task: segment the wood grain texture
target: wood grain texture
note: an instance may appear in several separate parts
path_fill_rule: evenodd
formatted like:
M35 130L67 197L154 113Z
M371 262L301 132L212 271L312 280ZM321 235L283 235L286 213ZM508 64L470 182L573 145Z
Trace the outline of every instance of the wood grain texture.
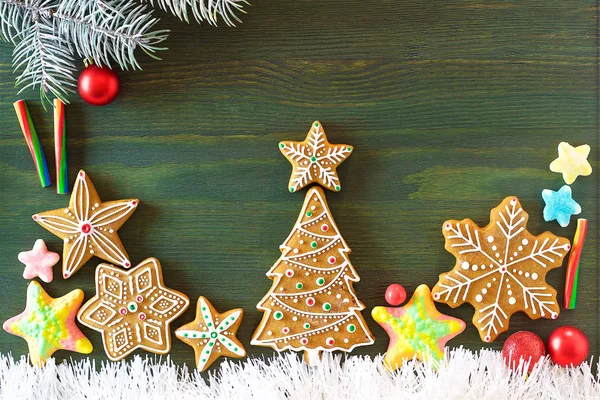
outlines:
M368 308L364 314L376 338L376 345L357 349L358 354L385 352L389 338L369 316L371 307L384 304L383 292L392 281L404 285L410 294L421 282L433 287L439 274L452 268L455 259L445 251L441 228L443 220L469 218L484 226L491 210L507 195L517 195L530 216L529 230L536 234L546 230L572 239L575 223L564 229L542 220L542 188L559 189L563 178L548 169L560 141L592 145L593 176L578 179L571 187L590 224L583 256L577 309L563 311L557 320L530 321L523 313L513 316L509 333L527 328L546 338L553 329L566 323L578 326L590 336L592 354L600 355L598 227L599 152L598 121L597 1L403 1L399 0L257 1L237 29L187 25L161 13L161 26L172 30L162 62L143 59L144 72L121 73L123 91L112 105L96 109L75 97L66 109L70 176L82 167L90 174L103 200L139 197L142 205L119 233L134 263L152 255L162 261L166 284L189 295L193 303L203 294L221 311L242 306L246 312L238 335L251 355L272 354L270 349L249 346L249 340L262 315L254 307L273 283L264 275L279 256L278 247L290 232L302 205L304 192L290 194L286 187L291 168L276 146L280 140L303 140L312 120L320 119L332 143L351 143L356 151L339 169L344 190L328 195L329 205L344 238L352 249L351 259L362 279L354 288ZM61 242L31 221L31 214L67 205L68 197L54 194L55 188L40 188L11 103L21 97L29 102L48 160L53 163L52 114L43 112L34 91L17 96L11 66L11 46L0 45L0 269L0 317L2 321L23 311L26 285L16 253L30 248L38 237L46 240L50 249L61 252ZM489 346L482 343L470 321L474 310L467 305L454 310L440 304L439 310L468 321L467 331L449 343L475 349L500 348L508 333ZM55 282L44 286L53 297L79 287L92 297L95 258L69 280L61 280L55 268ZM28 353L25 341L1 331L0 350L17 356ZM193 350L175 338L171 355L176 362L194 365ZM557 288L562 303L565 268L552 271L547 280ZM93 358L105 360L99 333L83 329L95 346ZM193 306L174 324L174 328L194 319ZM56 357L79 359L78 353L58 352Z

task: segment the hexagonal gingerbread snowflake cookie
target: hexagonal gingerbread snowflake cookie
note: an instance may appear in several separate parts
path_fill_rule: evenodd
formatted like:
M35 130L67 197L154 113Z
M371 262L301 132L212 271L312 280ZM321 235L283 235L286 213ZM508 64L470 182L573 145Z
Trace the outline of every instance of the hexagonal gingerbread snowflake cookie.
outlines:
M524 211L516 197L506 197L500 205L491 211L490 222L485 228L480 228L470 219L445 221L442 230L446 240L445 249L456 257L456 264L451 271L441 274L438 282L432 290L434 300L445 303L454 308L466 302L471 304L475 309L473 323L479 331L481 339L487 342L494 341L500 333L508 330L510 317L515 313L521 311L526 313L531 319L546 318L557 319L560 309L556 299L556 290L545 281L546 274L549 270L560 267L563 259L570 249L570 243L568 239L556 236L549 232L534 236L526 230L528 214Z

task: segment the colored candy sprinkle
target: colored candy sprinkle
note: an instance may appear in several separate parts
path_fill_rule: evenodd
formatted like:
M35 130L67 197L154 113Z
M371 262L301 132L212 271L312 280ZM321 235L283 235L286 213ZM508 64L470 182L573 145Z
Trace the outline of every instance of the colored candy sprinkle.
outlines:
M310 246L313 248L316 248L317 247L317 243L318 242L315 241L311 242Z

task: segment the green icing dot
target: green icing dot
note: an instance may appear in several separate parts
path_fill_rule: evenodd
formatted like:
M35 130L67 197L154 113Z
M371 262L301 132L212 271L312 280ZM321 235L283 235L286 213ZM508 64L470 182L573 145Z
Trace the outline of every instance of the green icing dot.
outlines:
M208 350L204 353L206 354L210 354L210 351Z
M310 217L314 214L310 211L307 211L306 214L307 217Z
M235 346L234 351L238 351L238 348L236 347Z
M281 320L283 317L283 313L281 311L277 311L276 313L275 311L274 318L277 320Z
M230 343L226 344L229 346L232 346L232 344Z
M347 151L351 151L353 149L351 147L347 147L346 149Z
M319 125L316 121L314 124L315 127L318 127Z
M356 326L353 324L351 324L347 326L347 330L352 333L353 332L356 330Z
M309 329L310 328L310 324L308 323L306 323L302 326L306 329Z
M183 334L184 337L188 337L188 334L186 333Z
M220 326L219 329L222 330L225 328L222 326Z
M293 193L295 190L292 186L291 188L290 186L289 191Z
M209 327L211 327L213 324L209 322L207 325Z
M336 191L340 191L341 187L338 185L336 185L335 188Z
M201 338L205 338L206 336L207 335L203 333L201 336Z
M285 146L285 144L283 143L281 143L279 144L280 148L284 148Z
M202 307L202 311L205 311L206 309L206 307Z
M318 242L315 241L311 242L310 246L313 248L316 248L317 247L317 243Z
M324 309L322 310L329 311L331 308L331 304L329 303L324 303L322 307Z
M206 359L202 359L202 362L206 362Z
M214 346L214 342L210 342L209 345L210 347Z
M210 334L211 338L216 338L218 336L217 332L213 332Z
M318 278L316 282L317 284L317 285L321 286L325 283L325 279L321 277L319 278Z
M229 325L229 321L225 321L225 325Z
M196 332L195 334L194 332L193 337L196 338L197 336Z
M316 162L317 160L318 159L314 156L313 156L310 158L311 162Z
M233 321L234 319L235 321L235 317L232 316L232 317L229 318Z
M296 284L296 288L299 290L303 288L303 284L299 282L299 283Z

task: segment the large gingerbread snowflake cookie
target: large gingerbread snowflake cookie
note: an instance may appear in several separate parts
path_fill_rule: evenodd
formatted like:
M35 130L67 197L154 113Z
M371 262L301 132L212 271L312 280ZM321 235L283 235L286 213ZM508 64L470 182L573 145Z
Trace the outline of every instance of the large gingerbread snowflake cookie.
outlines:
M494 341L500 333L508 330L510 317L515 313L521 311L526 313L531 319L546 318L557 319L560 309L556 299L556 290L545 281L547 271L562 266L562 260L570 249L570 243L568 239L556 236L547 231L535 237L526 229L528 214L523 210L517 197L508 197L497 207L491 211L490 222L485 228L480 228L470 219L445 221L442 230L446 240L445 249L456 257L456 264L451 271L440 275L439 280L432 292L434 300L445 303L454 308L466 302L471 304L475 309L473 324L478 328L481 338L486 342Z
M81 307L77 315L79 322L92 329L101 332L106 353L110 360L119 361L139 348L158 354L167 354L171 347L170 324L189 307L189 298L184 294L164 286L160 262L154 258L148 258L134 268L126 270L107 264L99 264L96 270L96 295Z

